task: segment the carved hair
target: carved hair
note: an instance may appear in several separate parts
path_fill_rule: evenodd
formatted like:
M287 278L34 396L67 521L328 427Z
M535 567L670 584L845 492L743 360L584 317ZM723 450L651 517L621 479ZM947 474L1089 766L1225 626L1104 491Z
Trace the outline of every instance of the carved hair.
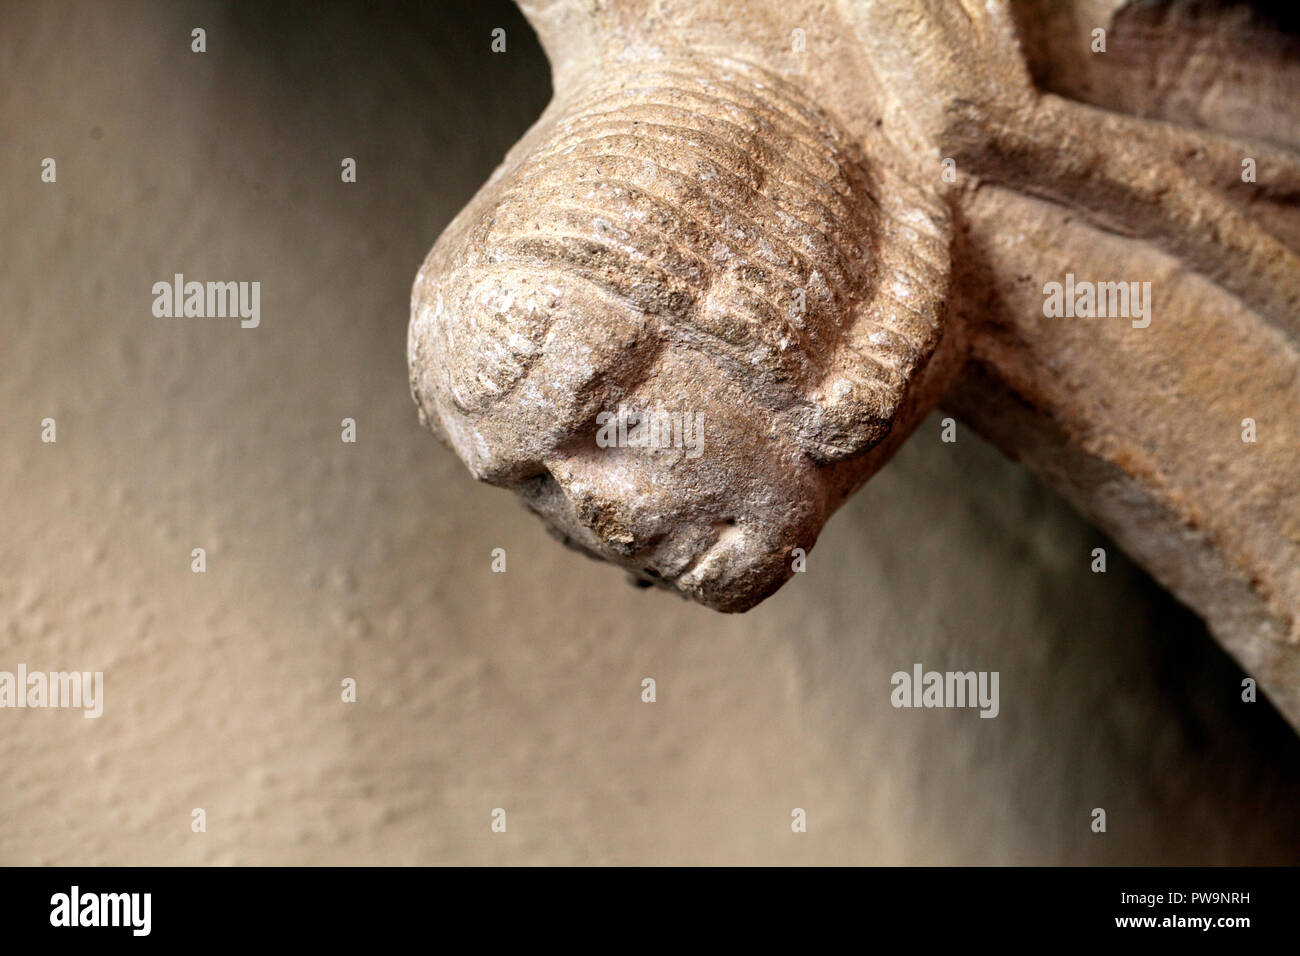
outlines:
M788 84L756 66L734 60L697 58L627 62L569 100L538 135L541 145L498 173L470 209L450 252L431 256L416 283L416 300L441 402L472 418L486 413L525 378L544 347L554 312L580 301L584 308L650 318L659 340L696 348L743 382L793 429L806 451L826 462L862 453L885 434L914 371L929 357L939 337L948 271L947 212L884 163L872 161L833 120Z

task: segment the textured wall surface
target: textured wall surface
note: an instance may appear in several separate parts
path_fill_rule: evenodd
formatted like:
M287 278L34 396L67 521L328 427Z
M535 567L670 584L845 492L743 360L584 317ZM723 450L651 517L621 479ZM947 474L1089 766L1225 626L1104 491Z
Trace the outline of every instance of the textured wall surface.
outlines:
M407 387L405 340L410 280L432 241L546 103L547 68L523 20L506 4L331 7L150 3L6 3L0 13L0 120L5 232L0 281L0 669L103 670L104 716L94 721L68 710L0 710L0 863L1300 863L1300 742L1266 702L1240 702L1241 674L1192 617L1036 481L967 432L942 445L936 418L830 524L800 577L750 614L730 617L626 585L619 571L559 549L509 493L474 484L458 461L419 427ZM918 662L938 670L999 670L1001 714L891 708L889 676ZM151 285L178 272L195 279L261 281L261 327L243 330L233 319L155 318ZM1090 573L1089 551L1108 547L1109 573ZM1107 808L1108 833L1089 832L1091 808ZM343 156L357 158L358 182L339 182ZM808 833L790 833L791 808L808 811ZM340 442L341 418L356 418L358 443ZM507 53L491 54L489 32L507 29ZM40 182L45 156L58 159L58 183ZM189 51L194 26L206 28L208 53ZM492 808L508 810L507 833L490 832ZM656 678L659 701L642 704L640 681ZM42 418L57 419L57 443L40 442ZM193 547L207 549L207 573L190 572ZM340 701L342 678L357 679L358 702ZM491 550L506 549L508 572L491 573ZM190 831L194 807L206 809L207 832Z

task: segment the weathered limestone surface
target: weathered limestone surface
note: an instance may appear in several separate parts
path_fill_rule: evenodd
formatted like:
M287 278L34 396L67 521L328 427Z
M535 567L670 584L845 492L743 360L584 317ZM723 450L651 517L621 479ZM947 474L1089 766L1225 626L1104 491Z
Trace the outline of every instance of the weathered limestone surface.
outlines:
M411 385L422 419L484 480L515 489L565 542L720 610L747 610L782 585L836 508L886 461L927 412L940 403L1045 477L1200 615L1295 724L1300 724L1300 172L1294 38L1259 14L1172 3L1164 9L1095 2L686 3L541 1L522 4L553 61L556 95L546 112L436 244L414 284L409 342ZM599 425L621 407L699 416L705 441L697 456L681 448L606 447ZM1139 312L1100 318L1048 315L1045 286L1067 278L1150 289ZM1090 52L1094 29L1107 30L1108 52Z

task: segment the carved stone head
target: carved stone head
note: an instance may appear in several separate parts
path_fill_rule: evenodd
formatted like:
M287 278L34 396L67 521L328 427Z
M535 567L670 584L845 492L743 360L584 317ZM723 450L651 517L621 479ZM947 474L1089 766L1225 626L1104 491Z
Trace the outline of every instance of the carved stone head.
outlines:
M868 453L890 432L908 397L909 383L937 346L948 273L948 226L944 207L913 186L886 153L869 157L830 117L786 83L749 63L698 58L627 63L549 110L435 245L414 283L409 341L411 388L422 418L481 480L511 488L567 543L720 610L746 610L771 593L790 575L793 548L810 549L828 516L874 468ZM637 421L666 423L663 441L637 440Z

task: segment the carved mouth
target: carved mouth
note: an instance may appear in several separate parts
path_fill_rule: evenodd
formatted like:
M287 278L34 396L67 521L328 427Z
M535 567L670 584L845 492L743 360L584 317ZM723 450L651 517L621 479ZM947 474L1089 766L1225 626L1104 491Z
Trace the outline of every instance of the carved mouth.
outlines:
M517 487L526 506L544 520L549 531L566 545L596 560L610 561L627 568L636 584L643 587L653 586L678 592L685 596L711 604L705 595L737 569L735 559L743 549L747 535L741 523L731 516L702 526L698 525L670 534L664 533L644 537L636 550L630 553L618 542L609 541L575 519L572 506L560 485L549 472L543 471Z
M681 590L691 593L697 592L701 583L709 577L711 569L715 568L728 552L735 550L738 541L743 538L743 533L733 517L713 524L708 532L701 535L694 547L689 549L689 556L669 573L660 573Z
M565 545L595 560L617 564L628 572L630 582L638 587L657 587L723 612L742 612L748 610L779 587L784 578L766 565L760 567L753 564L753 543L743 524L733 519L724 519L705 526L702 532L658 536L632 554L618 553L615 547L584 526L567 521L553 510L538 508L538 502L525 498L526 505L542 518L548 531ZM746 579L746 587L735 586L740 579Z

